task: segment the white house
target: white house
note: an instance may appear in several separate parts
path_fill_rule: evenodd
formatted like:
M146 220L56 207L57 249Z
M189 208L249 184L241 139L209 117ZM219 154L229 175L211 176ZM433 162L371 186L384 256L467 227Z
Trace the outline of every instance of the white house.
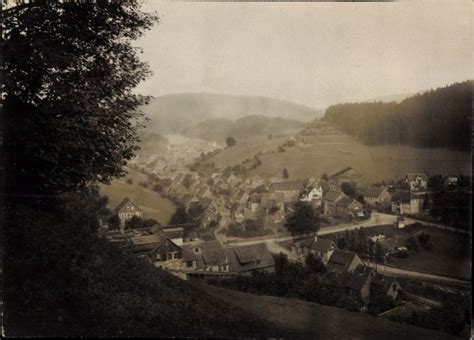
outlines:
M316 185L314 186L309 188L309 191L302 194L300 198L300 201L308 202L312 202L314 206L319 207L322 205L323 190L321 186L322 185Z

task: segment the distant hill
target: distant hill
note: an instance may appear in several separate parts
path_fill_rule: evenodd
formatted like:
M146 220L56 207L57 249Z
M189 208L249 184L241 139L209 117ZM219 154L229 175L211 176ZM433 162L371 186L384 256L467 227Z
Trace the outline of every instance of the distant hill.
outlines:
M364 100L363 102L400 102L409 97L415 95L415 93L406 93L404 94L399 94L383 96L372 98L368 100Z
M301 105L280 100L263 97L241 96L219 94L197 93L184 93L161 96L155 98L146 106L142 108L145 113L151 120L149 124L149 130L156 133L176 133L193 126L205 120L223 118L232 120L247 116L251 116L260 115L270 117L278 117L305 122L310 121L322 115L322 110L318 110Z
M195 125L185 129L181 132L186 136L208 140L223 141L230 136L236 138L237 140L262 135L266 136L272 134L293 129L301 129L305 124L297 120L285 119L278 117L270 117L259 115L247 116L234 120L223 118L210 119L200 122Z
M324 120L333 123L347 133L368 145L382 145L391 144L433 148L448 148L465 151L471 151L471 125L472 103L472 92L473 80L460 83L456 83L445 87L409 97L398 103L394 102L386 103L381 102L361 103L347 103L330 106L325 112Z

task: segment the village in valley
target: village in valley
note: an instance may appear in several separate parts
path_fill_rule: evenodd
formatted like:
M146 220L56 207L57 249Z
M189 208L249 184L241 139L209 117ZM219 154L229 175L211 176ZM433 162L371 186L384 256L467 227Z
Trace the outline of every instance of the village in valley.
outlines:
M176 210L168 224L161 224L144 213L137 202L124 196L120 204L107 216L103 216L99 234L128 252L184 280L198 280L222 286L233 286L232 280L258 280L258 275L275 274L284 263L291 263L302 268L311 268L308 275L316 277L321 286L341 296L327 304L409 323L415 312L439 308L445 299L465 294L470 281L469 269L451 270L456 264L449 262L450 242L461 242L461 255L468 257L463 251L469 230L461 221L446 223L442 213L432 214L446 192L462 193L470 190L469 177L460 175L445 176L422 173L407 173L404 177L363 186L357 185L358 171L350 166L319 177L293 179L285 168L280 178L266 178L248 173L261 165L260 153L238 165L218 169L212 161L214 156L234 146L235 140L223 145L199 140L182 138L178 143L167 145L166 153L139 155L127 165L131 171L147 177L137 185L156 192L176 205ZM301 209L308 209L318 218L315 226L290 229L288 220L302 213ZM281 148L292 148L302 142L303 135L287 136Z

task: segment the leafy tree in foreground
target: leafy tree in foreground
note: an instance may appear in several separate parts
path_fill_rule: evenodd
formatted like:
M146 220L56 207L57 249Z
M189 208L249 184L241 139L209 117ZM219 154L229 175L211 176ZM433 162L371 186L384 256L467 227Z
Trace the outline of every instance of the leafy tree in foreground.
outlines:
M312 205L306 202L299 201L294 204L294 210L292 214L288 217L285 223L285 226L289 232L293 235L303 234L310 233L316 233L319 229L320 218L319 215Z
M131 45L131 41L138 38L157 21L156 15L142 12L137 0L117 2L98 1L97 4L49 1L37 1L22 5L10 15L3 13L2 23L3 37L1 44L3 60L1 65L3 102L2 113L4 122L3 145L5 153L6 190L10 195L43 194L52 195L76 189L83 185L98 181L107 183L113 178L124 174L123 166L134 154L137 149L137 128L144 126L143 114L138 111L139 106L147 103L149 98L132 93L133 88L150 74L149 66L138 59L139 49Z
M1 11L1 46L2 138L4 174L3 191L7 198L5 202L3 226L5 247L5 304L8 308L9 332L17 321L17 329L25 331L27 327L34 327L36 335L56 335L57 326L63 328L66 334L79 334L79 328L89 329L101 315L88 315L91 310L100 311L100 305L90 305L95 297L86 298L81 292L88 288L87 282L77 278L76 274L90 277L100 263L95 259L80 254L88 254L97 218L103 208L96 209L100 199L91 198L88 191L92 184L99 182L108 183L112 178L124 175L124 165L136 154L138 138L137 130L146 122L137 108L148 102L149 98L135 94L132 89L150 74L149 67L138 59L139 49L132 46L131 41L138 38L158 20L156 15L142 12L138 0L110 1L99 0L94 3L47 1L30 1ZM95 295L103 298L105 290L99 289ZM82 283L72 288L70 284L77 281ZM108 280L102 277L100 283L106 285ZM75 270L76 266L82 267L83 273ZM64 248L64 242L73 246Z

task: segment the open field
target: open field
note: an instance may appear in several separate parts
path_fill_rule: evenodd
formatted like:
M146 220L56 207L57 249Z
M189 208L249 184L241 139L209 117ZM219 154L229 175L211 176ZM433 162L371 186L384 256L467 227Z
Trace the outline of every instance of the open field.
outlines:
M408 233L415 234L423 232L430 235L430 240L434 245L431 250L427 250L420 248L420 252L415 255L410 255L406 258L402 258L390 257L389 264L413 270L421 271L444 276L448 276L467 280L471 279L471 253L469 236L430 227L421 227L419 228L414 228ZM399 232L404 234L404 231Z
M146 176L140 173L130 169L128 175L122 178L115 180L109 185L100 185L100 193L109 197L109 208L113 209L122 201L124 197L128 197L142 209L145 218L152 218L162 224L167 224L175 209L174 204L168 200L164 198L158 193L140 186L138 182L146 180ZM126 182L130 177L133 181L132 185Z
M403 176L410 172L425 172L429 175L458 173L469 174L471 170L471 158L469 153L444 149L418 148L407 146L388 145L384 146L367 146L360 143L350 136L334 131L310 135L299 135L303 142L281 153L277 152L260 155L262 165L250 173L254 175L259 175L266 178L271 177L281 178L283 168L287 168L291 178L319 177L325 173L329 175L347 167L352 167L358 174L353 178L363 184L377 182ZM271 141L265 135L257 139L239 142L236 146L225 150L211 159L219 167L233 166L240 163L247 158L251 158L258 152L276 151L279 145L283 144L287 137L274 137Z
M251 315L258 316L302 337L316 339L420 339L455 339L457 338L444 333L395 322L361 313L346 311L338 308L320 305L313 303L295 299L290 299L278 297L253 295L221 288L210 286L206 290L212 295L226 302L244 309Z
M396 236L398 239L397 246L405 246L405 241L412 236L416 238L420 233L425 233L430 235L430 240L433 244L433 248L429 251L419 246L420 252L415 255L410 255L406 258L397 258L391 255L388 260L388 264L402 268L443 276L451 277L466 280L470 280L471 276L471 256L469 236L454 232L427 226L418 226L410 225L401 230L392 226L382 226L365 229L369 236L380 234L384 234L387 239L392 239ZM326 238L331 238L335 240L335 236L322 236ZM385 243L382 239L381 244ZM341 236L345 233L339 233Z

